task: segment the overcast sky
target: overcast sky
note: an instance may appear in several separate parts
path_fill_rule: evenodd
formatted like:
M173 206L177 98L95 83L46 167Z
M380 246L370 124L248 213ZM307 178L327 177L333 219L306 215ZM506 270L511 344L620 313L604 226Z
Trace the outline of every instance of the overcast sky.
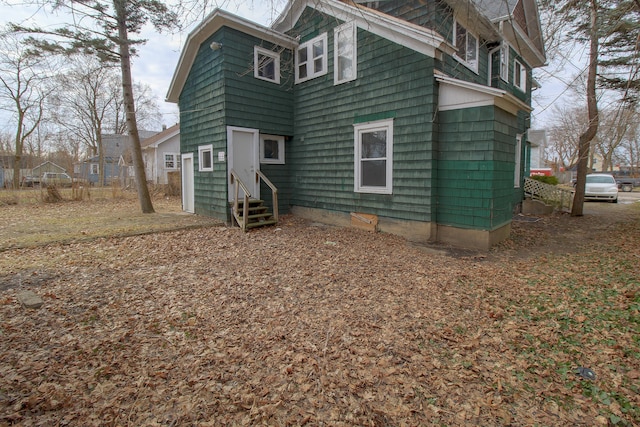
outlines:
M169 126L178 122L177 106L164 101L171 79L187 36L193 26L177 34L158 34L151 27L141 35L149 40L146 45L139 46L139 56L133 59L133 77L135 81L149 85L155 94L163 116L162 123ZM535 74L543 86L534 93L533 105L534 109L532 124L534 128L545 128L553 114L552 104L556 104L567 98L566 84L572 80L582 66L574 66L582 61L583 51L575 50L573 58L568 64L563 72L547 69L537 70ZM230 12L264 25L268 25L273 21L275 12L268 6L271 2L260 0L214 0L209 3L220 6ZM47 22L54 24L61 22L61 18L30 10L21 6L8 6L0 3L0 11L6 21L17 22ZM275 0L279 10L285 5L285 0Z

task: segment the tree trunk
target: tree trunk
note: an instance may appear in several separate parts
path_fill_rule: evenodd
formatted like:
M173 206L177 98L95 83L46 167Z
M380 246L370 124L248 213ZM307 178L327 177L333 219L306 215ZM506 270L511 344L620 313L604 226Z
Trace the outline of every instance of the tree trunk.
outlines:
M598 39L598 4L597 0L590 0L590 16L591 20L590 37L590 53L588 71L587 88L588 124L587 129L581 134L579 140L576 189L571 212L571 216L582 216L585 197L585 187L589 156L590 143L597 134L598 124L598 110L596 94L596 84L598 53L599 46Z
M138 196L141 209L143 213L154 213L154 209L152 203L146 180L146 175L143 160L139 134L136 121L131 70L131 66L129 45L127 29L127 14L125 4L126 0L114 0L114 7L116 11L119 35L119 47L122 76L123 96L124 101L127 127L131 138L131 149Z
M13 171L13 175L12 184L14 189L20 188L21 172L21 167L23 151L24 139L23 126L23 122L24 112L20 109L18 104L18 121L16 134L15 139L15 149Z

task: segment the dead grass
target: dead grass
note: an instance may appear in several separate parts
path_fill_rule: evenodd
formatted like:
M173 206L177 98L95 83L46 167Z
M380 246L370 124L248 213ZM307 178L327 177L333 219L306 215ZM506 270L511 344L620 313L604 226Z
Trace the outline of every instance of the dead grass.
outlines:
M134 235L193 227L214 225L220 222L209 218L185 214L181 211L179 198L156 197L154 201L155 214L147 215L141 213L135 193L107 188L90 190L90 198L79 201L72 200L72 189L61 189L60 193L66 199L56 203L47 203L42 201L46 194L46 190L32 189L24 191L0 193L0 218L0 252L9 249L39 246L56 243L67 243L85 241L99 238Z
M4 251L0 256L0 425L192 425L471 426L640 425L640 284L637 273L640 249L640 212L631 206L588 205L616 215L591 214L579 219L558 215L536 222L514 223L514 238L486 254L423 250L391 235L367 233L350 229L314 226L287 216L279 226L244 233L236 228L214 227ZM45 300L37 312L20 307L16 295L23 290L33 290ZM597 374L596 380L581 379L573 370L586 366ZM106 201L91 208L110 209Z

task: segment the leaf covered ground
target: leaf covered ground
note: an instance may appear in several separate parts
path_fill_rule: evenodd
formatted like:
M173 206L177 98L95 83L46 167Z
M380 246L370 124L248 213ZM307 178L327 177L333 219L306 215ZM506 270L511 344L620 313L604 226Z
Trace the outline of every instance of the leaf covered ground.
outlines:
M0 251L0 425L216 426L220 425L365 426L640 425L640 212L636 206L623 206L625 216L588 215L580 219L557 215L536 222L514 221L512 238L486 254L415 245L395 236L311 224L289 216L278 226L244 233L238 229L221 226ZM45 304L38 310L25 309L16 298L25 289L41 295ZM574 372L579 366L593 370L596 380L583 378Z

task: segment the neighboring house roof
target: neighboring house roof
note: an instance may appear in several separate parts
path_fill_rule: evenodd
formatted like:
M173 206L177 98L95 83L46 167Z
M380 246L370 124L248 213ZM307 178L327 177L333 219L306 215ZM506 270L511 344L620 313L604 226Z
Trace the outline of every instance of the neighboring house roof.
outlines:
M169 102L177 103L181 92L197 54L201 44L220 29L225 26L265 40L275 44L288 48L293 48L297 45L297 41L293 38L266 27L229 13L219 9L216 9L195 28L189 34L170 84L166 99Z
M142 149L149 148L157 148L161 144L171 138L179 134L180 130L180 125L178 123L142 141L141 144Z
M57 169L61 171L66 172L66 169L50 161L46 161L33 168L32 167L32 171L35 171L45 167L48 165L50 165Z

